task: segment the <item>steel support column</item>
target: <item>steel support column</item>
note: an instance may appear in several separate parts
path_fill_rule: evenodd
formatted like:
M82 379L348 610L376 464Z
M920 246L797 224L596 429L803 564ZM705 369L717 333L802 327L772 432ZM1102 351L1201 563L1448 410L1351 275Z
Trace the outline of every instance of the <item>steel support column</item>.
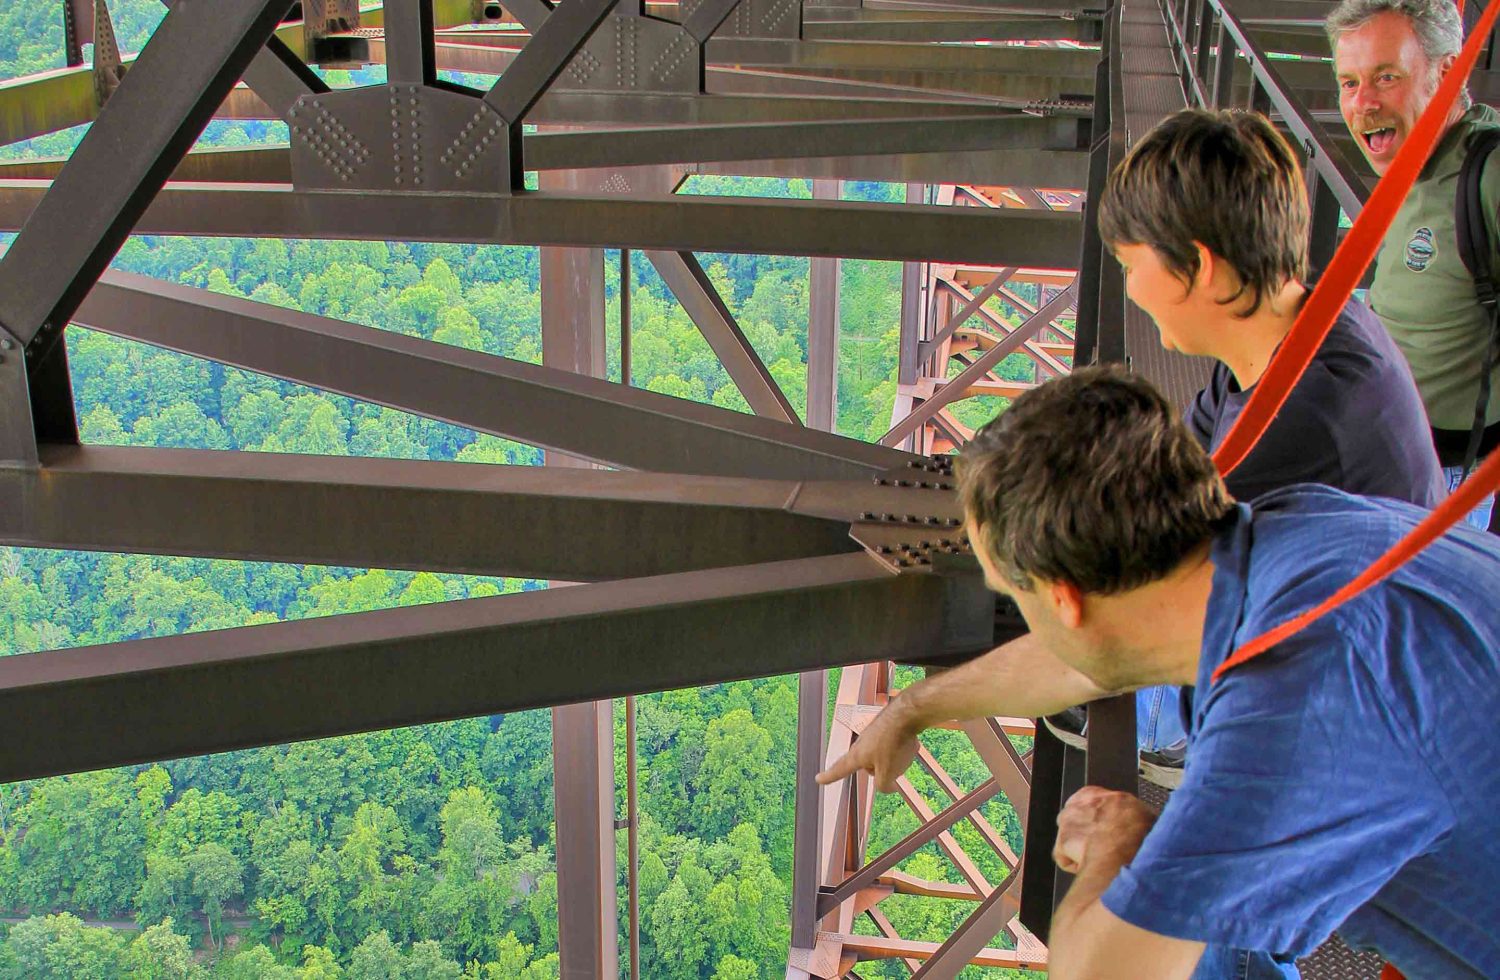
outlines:
M809 427L831 432L837 428L837 376L839 353L841 258L816 258L809 259L809 301L806 421ZM813 181L814 199L838 201L840 194L842 181Z
M614 812L613 702L598 701L553 708L553 736L560 976L564 980L598 980L618 976L618 922Z
M552 717L558 886L560 975L565 980L593 980L618 976L618 927L612 701L597 701L554 708ZM604 250L599 248L541 248L541 310L544 365L600 379L605 372ZM579 180L576 170L543 174L545 187L572 189ZM588 466L587 461L548 451L548 466Z

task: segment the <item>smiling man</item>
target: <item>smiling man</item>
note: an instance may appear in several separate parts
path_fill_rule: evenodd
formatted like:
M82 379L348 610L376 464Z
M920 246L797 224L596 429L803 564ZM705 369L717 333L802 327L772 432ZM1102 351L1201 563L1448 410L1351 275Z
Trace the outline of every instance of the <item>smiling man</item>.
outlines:
M1486 105L1471 106L1466 89L1445 122L1446 131L1392 224L1378 258L1370 297L1372 306L1409 362L1432 428L1432 437L1450 487L1460 481L1491 341L1491 319L1477 299L1474 280L1459 255L1455 216L1459 173L1476 134L1500 126L1500 115ZM1327 19L1343 119L1375 173L1383 175L1431 100L1443 75L1452 67L1462 46L1462 22L1453 0L1344 0ZM1500 154L1488 157L1480 186L1493 273L1500 277L1500 238L1496 217L1500 202ZM1488 401L1479 451L1481 459L1500 445L1500 364L1490 368L1493 396ZM1469 517L1481 529L1491 522L1493 499Z

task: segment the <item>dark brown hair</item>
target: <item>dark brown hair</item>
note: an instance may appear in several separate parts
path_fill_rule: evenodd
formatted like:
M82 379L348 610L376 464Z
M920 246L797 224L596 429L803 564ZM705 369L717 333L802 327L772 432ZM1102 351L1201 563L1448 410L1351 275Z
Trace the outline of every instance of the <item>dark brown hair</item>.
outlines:
M1240 278L1240 291L1222 302L1232 304L1248 294L1253 302L1244 315L1257 311L1264 297L1288 281L1305 279L1310 215L1302 172L1293 151L1263 116L1254 113L1186 109L1168 117L1137 141L1109 178L1099 204L1098 227L1105 246L1150 245L1169 269L1189 283L1199 267L1195 241L1226 261Z
M1220 526L1233 504L1213 463L1160 392L1146 379L1117 366L1083 368L1027 392L976 434L963 451L958 464L959 490L972 529L996 566L1016 586L1029 590L1034 578L1072 584L1089 594L1116 594L1161 579Z

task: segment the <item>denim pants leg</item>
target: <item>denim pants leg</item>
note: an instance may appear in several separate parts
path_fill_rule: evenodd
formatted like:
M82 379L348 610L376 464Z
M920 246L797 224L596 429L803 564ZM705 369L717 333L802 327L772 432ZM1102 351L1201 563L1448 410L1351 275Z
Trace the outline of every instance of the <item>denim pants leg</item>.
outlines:
M1495 495L1491 495L1466 516L1466 523L1477 528L1482 531L1488 530L1496 501ZM1464 477L1462 466L1444 467L1443 473L1450 493L1454 491L1461 483Z
M1138 690L1136 694L1138 748L1143 751L1155 751L1178 743L1187 737L1181 718L1181 692L1177 686L1160 686Z
M1208 945L1191 980L1300 980L1300 973L1293 960L1275 957L1265 952L1240 949L1219 945Z

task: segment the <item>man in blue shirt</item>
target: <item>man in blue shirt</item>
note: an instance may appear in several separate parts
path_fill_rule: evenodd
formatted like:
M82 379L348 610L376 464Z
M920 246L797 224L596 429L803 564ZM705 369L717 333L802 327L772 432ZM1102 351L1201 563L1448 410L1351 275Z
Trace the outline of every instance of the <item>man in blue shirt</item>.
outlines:
M1151 384L1118 368L1086 368L1029 392L973 438L958 472L970 535L991 588L1013 596L1038 641L1011 665L1011 679L1039 702L1081 701L1155 684L1196 685L1186 777L1158 819L1133 796L1090 788L1074 796L1061 815L1054 858L1076 877L1053 921L1048 970L1052 978L1189 978L1209 946L1302 956L1337 929L1354 946L1374 949L1412 978L1500 977L1500 906L1491 889L1500 872L1494 814L1500 806L1500 541L1473 529L1454 530L1382 583L1267 653L1213 681L1213 672L1237 647L1335 592L1425 516L1413 505L1303 484L1272 493L1251 506L1232 502L1206 453ZM848 759L822 776L834 779L860 765ZM875 745L877 781L890 764Z

